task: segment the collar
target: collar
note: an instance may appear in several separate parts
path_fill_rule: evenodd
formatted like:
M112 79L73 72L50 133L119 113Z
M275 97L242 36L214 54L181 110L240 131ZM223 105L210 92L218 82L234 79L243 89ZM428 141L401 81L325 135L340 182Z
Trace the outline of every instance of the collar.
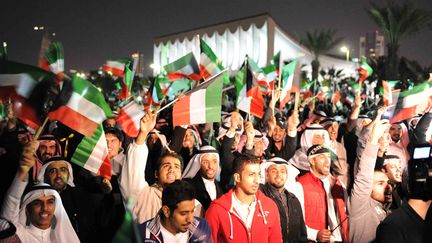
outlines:
M147 226L146 226L149 231L156 237L158 237L161 232L161 226L160 211L158 211L158 212L154 218L150 220ZM189 238L191 237L197 228L199 224L199 222L194 216L194 221L189 225L188 230L189 234Z

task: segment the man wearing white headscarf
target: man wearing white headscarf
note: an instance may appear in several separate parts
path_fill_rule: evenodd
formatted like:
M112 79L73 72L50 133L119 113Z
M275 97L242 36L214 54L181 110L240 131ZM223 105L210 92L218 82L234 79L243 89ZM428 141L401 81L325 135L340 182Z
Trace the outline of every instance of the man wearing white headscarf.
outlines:
M288 185L295 187L297 183L295 179L299 172L295 167L291 165L285 160L277 157L265 161L260 165L261 175L265 175L265 184L260 184L260 189L264 194L275 202L279 210L281 227L283 239L284 242L308 242L306 229L303 217L301 204L295 195L287 190Z
M187 179L191 184L195 186L197 199L203 206L206 211L210 205L211 201L219 197L224 193L219 183L216 179L217 175L220 173L220 169L219 165L220 161L218 151L214 147L206 145L200 148L199 152L193 157L184 171L182 177L183 179Z
M15 225L17 229L16 233L22 242L54 242L58 243L69 242L80 242L63 207L61 199L57 191L51 188L48 184L42 183L33 186L27 194L21 199L28 181L28 172L35 162L34 151L34 142L26 145L24 149L17 174L9 190L2 209L1 217L5 218Z
M59 193L63 205L75 230L81 242L103 242L110 239L111 235L107 233L99 236L94 232L103 232L115 222L114 212L115 208L113 202L108 194L97 193L91 193L85 190L80 186L75 186L73 175L73 171L71 165L66 158L54 156L47 160L42 167L38 176L38 181L47 183Z
M305 171L310 171L310 165L308 161L307 154L307 150L314 145L321 145L329 147L330 141L328 132L320 125L316 124L312 124L305 129L301 136L300 141L300 148L296 150L295 155L288 161L299 169Z

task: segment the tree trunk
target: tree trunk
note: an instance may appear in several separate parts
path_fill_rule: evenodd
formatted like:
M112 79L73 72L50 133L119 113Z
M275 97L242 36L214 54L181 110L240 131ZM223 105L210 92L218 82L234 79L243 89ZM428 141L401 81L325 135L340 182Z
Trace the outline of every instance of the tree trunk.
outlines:
M399 60L398 53L399 45L396 43L388 43L387 46L388 54L388 58L386 66L386 80L398 80L400 75L399 74Z
M317 81L318 77L318 73L320 64L318 60L319 59L315 59L311 62L312 70L312 79L313 81Z

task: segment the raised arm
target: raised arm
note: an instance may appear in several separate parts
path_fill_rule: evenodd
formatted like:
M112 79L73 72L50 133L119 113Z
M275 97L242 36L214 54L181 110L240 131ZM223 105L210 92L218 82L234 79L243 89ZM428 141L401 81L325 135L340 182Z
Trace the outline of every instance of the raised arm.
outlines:
M8 191L3 204L1 215L1 217L8 220L14 224L14 225L18 225L19 213L19 208L22 196L24 192L26 186L28 182L28 173L35 163L35 141L31 141L24 146L20 161L18 170L16 176L13 181Z
M136 198L138 197L140 193L148 184L145 180L145 169L147 161L148 154L148 150L147 146L145 142L148 134L154 127L156 122L156 114L151 113L147 113L141 120L140 125L140 131L137 137L134 142L130 144L128 150L127 154L127 158L123 166L121 174L120 183L120 187L124 201L126 202L130 200L134 203Z

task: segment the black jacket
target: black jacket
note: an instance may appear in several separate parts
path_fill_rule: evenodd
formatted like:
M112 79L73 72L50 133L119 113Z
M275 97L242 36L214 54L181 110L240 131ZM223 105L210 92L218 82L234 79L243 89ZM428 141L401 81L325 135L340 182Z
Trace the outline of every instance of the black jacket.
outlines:
M206 190L204 182L199 172L198 172L196 176L194 178L190 179L184 179L186 180L192 184L195 188L196 192L196 198L202 205L206 211L209 207L212 200L209 194ZM219 183L215 179L216 191L216 198L220 197L224 192L221 187Z
M265 195L273 200L276 204L278 208L280 216L282 234L284 242L308 242L306 228L300 203L296 196L284 189L284 193L288 202L282 202L282 198L278 194L277 190L272 187L268 182L264 185L260 185L260 189ZM286 215L285 210L286 204L288 208L288 215Z

